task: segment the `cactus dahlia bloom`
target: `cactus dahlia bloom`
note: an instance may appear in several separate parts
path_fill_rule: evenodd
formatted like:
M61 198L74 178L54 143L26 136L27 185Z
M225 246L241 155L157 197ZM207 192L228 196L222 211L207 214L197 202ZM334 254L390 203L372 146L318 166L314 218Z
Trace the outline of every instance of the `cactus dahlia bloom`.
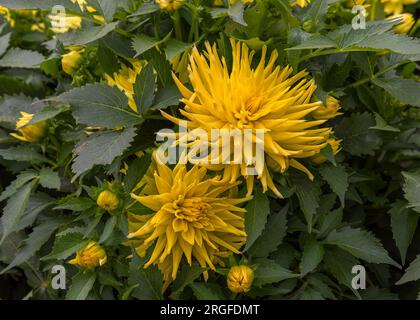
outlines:
M263 170L259 171L257 176L266 192L269 187L278 197L282 197L273 182L264 160L270 160L276 163L281 173L285 172L290 166L306 173L311 180L314 176L299 160L313 156L326 146L326 142L331 132L331 128L318 128L327 120L306 120L306 116L322 107L322 101L310 102L316 87L314 81L304 79L307 74L304 70L292 76L292 68L276 66L278 53L275 49L267 58L267 47L263 47L261 57L258 64L254 69L251 65L254 54L246 45L232 40L232 71L228 69L225 59L218 56L216 47L206 43L207 52L203 54L194 47L190 58L189 75L193 90L191 91L175 78L178 87L184 97L181 101L186 105L184 109L179 112L188 119L182 120L162 112L165 117L181 126L187 125L188 130L193 131L198 129L206 131L208 136L212 135L211 131L215 129L227 129L245 132L242 136L246 136L245 129L253 132L252 141L254 149L262 144L256 133L258 128L264 132L263 138L264 142L263 158ZM224 169L224 179L235 181L241 175L245 177L250 195L255 176L247 174L247 165L253 153L252 149L243 147L243 162L226 164L224 159L217 164L212 161L206 168L218 170ZM228 144L232 144L232 140L220 139L209 143L219 145L223 148ZM173 135L179 145L183 143L181 133Z
M215 264L222 263L219 257L226 257L233 253L240 253L239 250L246 240L244 221L245 209L237 206L251 197L239 198L230 197L229 193L233 191L239 182L219 184L221 177L206 178L206 168L195 165L189 171L185 164L178 163L173 170L160 161L155 151L154 160L155 171L150 194L140 195L132 194L132 197L143 205L154 211L150 215L139 215L129 214L129 233L128 238L132 239L137 252L140 256L144 256L148 248L153 246L153 253L144 268L156 263L163 274L166 286L176 278L179 265L184 256L190 266L193 260L197 260L201 267L209 267L215 270Z
M141 62L132 62L133 67L131 69L125 65L123 65L118 73L114 73L113 77L106 74L105 77L109 86L117 86L117 88L125 93L128 99L128 105L133 111L137 112L137 107L134 98L134 84L136 80L137 76L140 72L142 68Z

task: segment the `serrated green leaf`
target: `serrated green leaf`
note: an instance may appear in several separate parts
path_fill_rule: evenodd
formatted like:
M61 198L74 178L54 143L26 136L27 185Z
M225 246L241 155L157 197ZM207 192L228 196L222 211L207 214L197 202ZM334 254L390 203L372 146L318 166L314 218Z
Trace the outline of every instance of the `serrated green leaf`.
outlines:
M66 199L63 201L58 205L53 208L55 210L69 210L79 212L84 211L96 205L91 199L84 197L79 197L77 198L72 198Z
M104 229L98 242L99 243L101 244L102 243L109 239L109 238L114 230L115 227L117 222L117 215L116 217L115 215L110 218L107 221L105 225Z
M154 39L144 34L139 34L141 35L136 35L133 39L132 45L133 49L137 52L136 57L140 55L154 47L157 43Z
M252 200L247 203L246 209L247 211L245 217L245 230L247 234L247 241L245 246L244 251L247 251L261 234L265 226L267 221L267 217L270 212L269 202L267 197L260 189L256 189Z
M101 26L92 26L88 28L84 28L80 30L73 30L59 35L58 38L65 46L69 46L84 45L91 43L104 37L111 32L118 26L118 22L114 22Z
M276 283L287 279L296 278L300 276L299 274L296 274L289 270L284 268L272 260L265 259L263 260L256 260L259 264L255 273L255 279L253 284L256 286L260 286L271 283Z
M14 181L12 181L10 185L1 193L0 198L0 202L3 201L11 196L17 192L23 185L37 177L39 175L34 171L30 170L22 172L18 175Z
M372 127L370 127L370 129L374 129L384 131L396 132L400 132L400 129L394 127L389 125L378 113L375 113L375 117L376 125Z
M115 87L110 87L103 84L90 84L83 87L73 89L54 98L50 99L54 101L70 103L72 107L71 109L74 116L79 123L95 126L101 126L111 129L120 126L126 127L139 124L143 121L142 117L138 114L133 112L128 106L128 100L125 94Z
M412 261L404 274L398 282L396 282L397 286L408 282L415 281L420 279L420 255L417 255L416 259Z
M324 255L324 251L322 243L317 241L314 237L309 237L305 242L303 249L302 255L301 266L300 264L301 272L302 276L303 276L314 270L322 260Z
M87 244L88 240L84 239L82 233L68 233L62 236L58 236L55 241L54 246L50 254L40 259L43 260L50 260L54 259L59 260L67 259L71 255L82 248Z
M25 50L18 48L10 48L0 60L0 67L19 68L36 68L46 59L41 53L34 51L29 50Z
M1 5L14 10L33 9L50 10L57 5L61 5L70 10L80 12L79 7L77 3L73 3L69 0L0 0L0 5Z
M369 129L376 124L374 118L370 113L364 112L366 113L354 113L348 118L343 119L335 126L335 132L338 137L343 140L342 144L344 150L355 156L368 155L373 155L375 150L379 148L381 144L381 140L377 132Z
M156 266L151 266L146 269L143 267L145 262L147 261L146 258L140 258L134 250L133 257L130 263L130 271L128 281L129 285L136 285L137 287L133 290L132 295L138 299L143 300L163 300L162 292L163 280L161 272L157 268Z
M60 189L61 181L59 176L57 172L55 172L50 168L42 168L40 171L40 178L39 183L45 188L53 189L58 190Z
M5 34L1 36L0 37L0 56L2 56L6 51L9 45L11 34L10 32Z
M36 113L28 124L29 125L54 118L55 117L59 114L61 113L69 110L68 106L64 105L57 107L48 105L43 108L43 109Z
M189 285L202 274L205 269L201 268L197 263L193 263L192 266L184 265L183 265L178 273L176 280L173 283L171 287L171 298L174 299L178 298L180 293Z
M145 114L150 108L152 106L155 95L155 91L157 86L155 82L155 78L153 74L153 65L149 62L141 71L138 75L135 82L134 87L134 98L139 111L141 114Z
M417 212L420 213L420 173L408 172L402 172L405 182L403 186L404 194L404 196L409 203L408 207Z
M390 258L387 252L383 247L379 240L370 232L354 228L346 227L339 230L335 230L329 234L327 238L323 242L324 244L335 245L347 251L356 257L357 257L371 263L384 263L393 265L400 268L399 264Z
M195 297L199 300L221 300L226 299L223 294L220 287L215 283L204 283L196 282L189 284L189 287L193 290Z
M171 61L177 56L182 53L189 48L191 48L193 44L187 43L171 38L165 44L165 53L167 57L168 60Z
M89 293L92 289L96 279L96 273L90 272L80 271L77 275L72 278L72 282L70 287L66 295L65 300L85 300Z
M24 145L13 147L6 149L0 149L0 156L6 160L25 162L35 163L43 163L48 162L47 158L37 152L32 146Z
M248 251L249 254L255 257L266 257L270 253L276 250L278 246L282 243L283 239L286 235L287 229L287 215L289 204L285 205L280 212L274 212L269 215L265 228L260 237L253 244Z
M109 0L91 0L90 3L95 9L97 9L100 14L105 17L106 21L112 21L114 15L118 7L118 3L117 1Z
M27 207L30 195L35 184L35 180L27 183L22 187L14 194L10 197L6 205L3 210L3 214L0 219L0 227L1 235L0 244L4 241L6 237L10 234L15 226L20 220L25 211L26 207Z
M406 79L394 77L395 78L389 78L373 79L372 82L376 85L386 90L390 94L402 102L414 106L420 107L420 82L410 79Z
M127 192L131 192L139 181L141 180L146 173L151 163L151 156L148 154L146 154L140 158L135 159L130 165L129 165L127 174L124 181L124 187L126 191Z
M345 194L348 188L349 183L348 180L348 174L345 169L345 167L341 165L336 166L328 164L325 164L320 167L320 173L322 176L328 183L332 191L337 194L341 201L342 207L344 207L345 201Z
M114 159L122 154L130 145L136 133L136 128L129 128L121 131L114 131L104 132L97 135L92 135L88 138L77 145L74 151L76 157L72 166L72 170L78 175L90 169L95 165L106 165L111 164Z
M170 106L177 106L182 96L179 91L179 90L176 86L172 86L170 85L168 86L160 89L156 92L155 99L151 108L153 110L158 110L166 108Z
M297 175L291 178L296 189L296 194L299 200L300 208L304 214L308 227L308 231L311 232L312 230L312 225L313 217L316 213L316 211L319 206L319 197L321 193L321 189L318 183L309 180L306 176L301 175Z
M419 216L414 212L406 208L406 203L402 201L398 201L392 205L392 207L389 211L391 218L391 227L394 239L401 256L401 260L404 265L408 248L413 238L417 227Z
M352 268L360 263L355 257L344 251L337 248L326 248L323 261L327 270L336 278L338 282L350 289L351 289L356 296L360 297L360 295L356 290L352 288L352 280L354 276L352 273Z
M0 272L1 275L6 272L12 268L20 265L26 261L33 256L50 237L60 224L60 220L50 220L46 222L35 227L31 233L29 234L28 238L24 240L22 246L13 260L9 265Z

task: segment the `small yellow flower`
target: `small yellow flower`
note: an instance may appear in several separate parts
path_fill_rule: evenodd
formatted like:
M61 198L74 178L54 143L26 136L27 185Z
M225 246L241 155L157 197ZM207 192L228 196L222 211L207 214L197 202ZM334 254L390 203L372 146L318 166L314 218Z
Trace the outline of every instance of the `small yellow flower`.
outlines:
M236 4L237 2L241 2L245 4L249 4L253 2L255 0L229 0L230 6L232 6Z
M119 205L119 199L117 195L113 192L109 190L103 190L99 195L97 199L97 205L108 212L111 212L117 209Z
M134 87L133 87L137 77L141 70L143 65L142 62L136 61L132 63L132 68L127 67L126 65L122 65L121 69L118 73L114 73L114 76L112 77L106 74L105 78L109 86L117 86L119 90L123 91L126 95L128 99L128 105L133 111L137 112L137 107L134 98Z
M93 15L94 19L95 19L101 22L105 22L105 18L102 16L93 14L95 15ZM95 8L91 6L87 6L87 11L90 13L95 13L97 12Z
M156 2L162 10L174 11L177 10L183 6L184 0L156 0Z
M312 111L312 115L315 119L320 120L326 120L331 119L337 116L342 114L343 113L337 111L340 109L340 105L339 101L335 98L329 95L326 99L326 105L324 104L318 109L313 112Z
M62 68L64 72L70 75L73 75L77 69L80 64L83 50L72 50L68 53L63 55L62 58Z
M220 7L220 6L224 6L224 1L222 0L214 0L213 2L213 6Z
M241 265L237 266L233 266L230 270L227 276L227 285L230 290L235 293L239 293L248 292L251 288L254 278L254 270L249 267L245 265Z
M341 149L340 144L342 140L337 140L330 138L332 139L328 139L327 142L330 146L332 150L334 155L336 155ZM325 156L320 153L319 153L311 157L311 161L315 164L320 164L324 163L327 159Z
M384 5L384 10L386 14L399 14L403 12L404 5L406 5L413 4L417 2L417 0L381 0L381 1Z
M404 13L402 14L396 14L389 17L386 19L394 19L398 18L402 20L399 24L394 27L395 31L398 33L405 34L409 32L413 26L415 22L412 14L410 13Z
M50 20L51 18L52 26L51 30L55 33L64 33L70 30L71 29L79 29L81 28L82 18L78 16L66 15L67 16L53 15L49 15Z
M307 6L311 1L312 0L296 0L293 5L296 5L302 8Z
M21 134L11 133L10 135L19 140L26 142L37 142L41 140L45 136L47 129L47 124L44 120L31 125L27 125L32 119L34 115L24 112L20 112L22 116L16 123L16 130Z
M107 261L107 256L105 250L98 244L94 241L90 241L85 247L78 251L75 258L69 261L70 264L77 265L87 269L92 269L99 266L103 266Z
M5 19L9 22L11 27L13 28L15 24L15 22L13 18L12 19L10 10L6 7L2 6L0 6L0 15L3 15Z
M144 195L131 194L134 199L152 210L153 214L143 215L129 214L129 233L128 238L134 238L132 243L140 256L144 256L148 248L153 246L153 252L149 260L145 265L145 269L153 264L157 265L164 275L165 287L176 278L180 262L185 259L190 266L194 258L202 268L209 267L214 270L216 264L222 264L221 257L227 257L233 253L240 253L240 249L246 240L244 217L246 210L238 206L252 197L238 198L228 192L234 191L239 182L220 184L221 176L210 178L206 177L207 169L196 165L189 170L185 164L181 161L172 169L165 165L154 152L154 166L155 170L148 194Z

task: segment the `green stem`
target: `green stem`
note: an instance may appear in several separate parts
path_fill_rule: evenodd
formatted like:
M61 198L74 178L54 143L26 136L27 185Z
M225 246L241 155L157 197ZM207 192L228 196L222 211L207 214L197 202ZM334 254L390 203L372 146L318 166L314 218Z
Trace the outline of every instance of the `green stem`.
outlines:
M188 43L191 43L193 40L194 35L196 38L196 33L197 25L198 21L195 14L194 13L192 20L192 22L190 30L188 37ZM196 40L195 38L194 40Z
M376 50L370 50L366 48L348 48L346 49L331 49L327 50L319 51L321 49L318 49L311 53L307 55L302 57L299 61L300 62L302 62L310 59L315 57L332 54L336 53L355 52L378 51Z
M370 19L371 21L375 20L376 14L376 9L378 0L372 0L372 2L370 14Z
M402 65L403 64L408 62L409 61L404 61L390 66L376 73L371 76L357 81L352 84L349 85L342 88L342 90L344 90L350 88L354 88L369 82L379 77L387 72L392 70Z
M173 12L172 16L171 16L174 23L175 33L176 38L181 41L183 40L183 34L182 30L181 19L180 14L178 10L177 10Z

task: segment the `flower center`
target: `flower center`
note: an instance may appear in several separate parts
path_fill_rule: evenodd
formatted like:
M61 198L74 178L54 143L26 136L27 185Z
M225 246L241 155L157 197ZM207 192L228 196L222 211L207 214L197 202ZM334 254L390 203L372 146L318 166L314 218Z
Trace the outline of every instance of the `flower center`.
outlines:
M235 114L235 118L238 119L237 125L240 129L249 127L253 127L252 126L251 122L255 120L255 114L262 108L263 104L263 97L253 96L245 100L245 102L241 105L241 109L237 112Z
M204 202L202 198L189 198L185 199L184 195L180 195L177 200L174 201L175 212L175 216L180 219L184 220L188 222L198 222L204 225L208 224L208 211L210 207L209 203Z

